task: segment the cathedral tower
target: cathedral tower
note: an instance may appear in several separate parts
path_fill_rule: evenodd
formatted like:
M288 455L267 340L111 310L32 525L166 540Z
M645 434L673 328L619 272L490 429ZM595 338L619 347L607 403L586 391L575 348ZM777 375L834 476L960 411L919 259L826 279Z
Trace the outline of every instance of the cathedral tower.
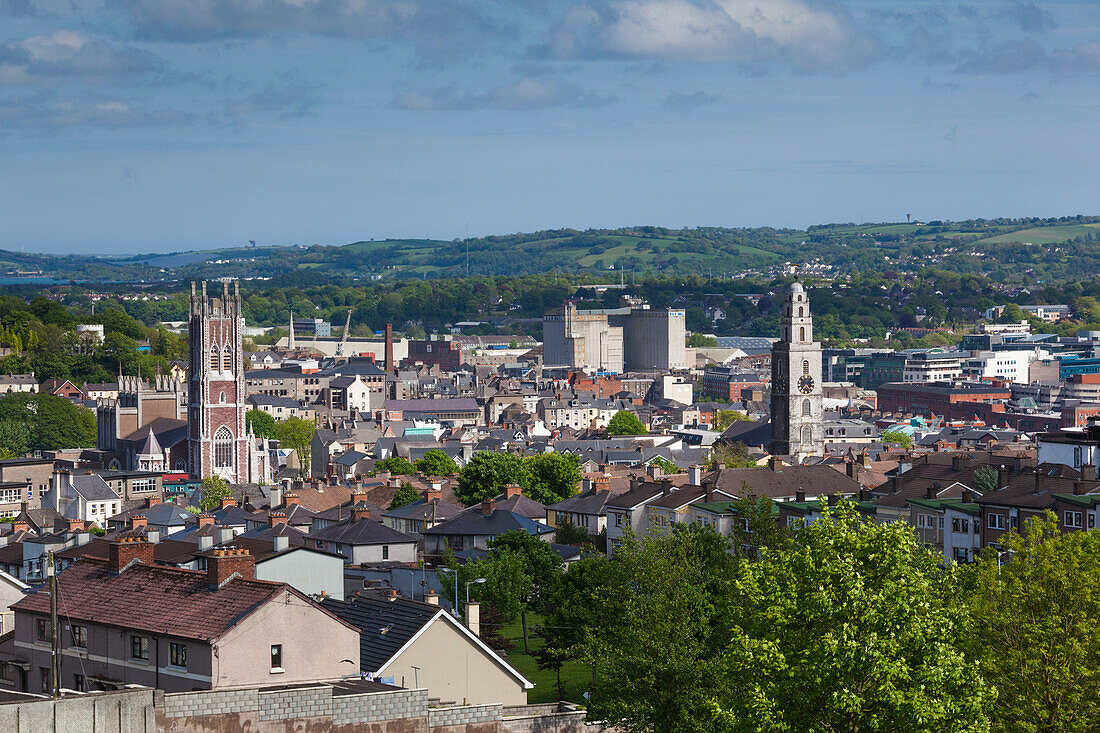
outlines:
M191 474L203 478L217 475L230 483L250 482L250 439L246 433L242 338L244 324L238 282L233 282L232 293L228 283L224 283L221 297L208 297L205 281L197 295L194 282L191 287L189 333L188 454Z
M789 291L781 324L781 338L772 346L772 369L771 414L772 438L771 452L776 455L788 455L799 459L824 453L824 422L821 377L822 364L821 345L813 340L812 321L807 294L800 283L794 282Z

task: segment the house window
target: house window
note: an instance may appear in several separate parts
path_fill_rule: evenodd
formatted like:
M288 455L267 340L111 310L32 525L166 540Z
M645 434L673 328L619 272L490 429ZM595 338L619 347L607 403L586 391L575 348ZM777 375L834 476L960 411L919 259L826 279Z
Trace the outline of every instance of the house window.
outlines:
M87 649L87 626L75 625L70 626L72 646Z
M223 425L216 433L214 439L214 464L215 468L228 468L233 466L233 438L232 434L227 427Z
M1079 511L1064 511L1064 524L1066 528L1083 528L1083 514Z
M187 645L179 643L170 643L170 665L175 667L186 668L187 664Z
M42 642L48 642L52 640L52 637L49 620L40 618L36 620L36 640Z
M40 667L40 691L47 694L51 692L50 675L50 669L46 667Z
M275 645L271 645L270 651L271 663L271 672L282 672L282 647L280 643Z
M382 545L382 560L389 560L389 545Z
M1005 516L1002 514L990 514L988 520L988 527L992 529L1005 530Z
M147 637L131 635L131 657L135 659L144 660L149 660L149 640Z

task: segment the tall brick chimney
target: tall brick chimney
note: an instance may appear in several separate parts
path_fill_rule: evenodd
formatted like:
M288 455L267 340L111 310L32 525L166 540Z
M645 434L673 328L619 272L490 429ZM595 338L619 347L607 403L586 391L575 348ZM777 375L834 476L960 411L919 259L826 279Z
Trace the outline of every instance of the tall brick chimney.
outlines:
M208 589L216 590L223 586L229 579L235 575L243 579L250 580L255 578L255 567L254 558L247 550L233 547L215 548L211 555L207 557L207 573Z
M352 517L353 521L357 521L369 519L371 518L371 511L368 507L362 506L355 506L352 510Z
M269 524L273 527L287 523L287 515L283 512L269 512Z
M131 529L137 529L146 527L148 523L146 515L138 514L130 517L129 524Z
M495 501L491 499L487 499L482 502L481 509L483 516L491 516L495 509Z
M215 523L215 519L213 515L205 512L198 515L197 519L199 528L208 525L212 525Z
M108 550L108 566L110 571L115 574L119 574L136 561L150 566L154 565L154 545L139 537L122 537L115 541L110 543Z
M287 507L295 506L299 505L299 498L298 494L292 492L284 495L284 506Z
M393 331L392 324L388 323L385 326L385 369L388 374L392 374L394 367Z
M221 509L223 509L234 506L236 505L235 498L230 496L226 496L221 498Z
M505 487L505 497L506 499L521 495L522 491L522 487L517 484L510 484Z
M433 487L424 491L423 494L425 502L429 503L433 501L440 501L442 497L442 492L441 488L436 488L433 484Z

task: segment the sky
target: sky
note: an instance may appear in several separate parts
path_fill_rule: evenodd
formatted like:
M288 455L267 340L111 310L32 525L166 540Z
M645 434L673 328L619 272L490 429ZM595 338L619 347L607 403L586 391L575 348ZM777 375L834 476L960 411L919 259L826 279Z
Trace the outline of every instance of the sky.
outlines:
M1100 214L1100 2L929 2L922 0L109 0L0 0L0 249L85 254L173 251L247 244L341 244L375 237L455 238L554 228L745 226L799 227L830 222Z

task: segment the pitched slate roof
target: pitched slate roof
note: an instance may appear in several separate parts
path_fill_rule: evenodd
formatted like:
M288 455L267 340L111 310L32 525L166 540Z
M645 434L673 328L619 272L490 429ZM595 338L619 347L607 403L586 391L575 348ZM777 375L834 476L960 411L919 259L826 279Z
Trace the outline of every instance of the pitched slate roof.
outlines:
M373 519L364 519L358 520L348 519L315 532L311 532L306 536L312 540L320 540L349 545L366 545L416 543L416 539L388 527Z
M600 490L591 489L582 493L551 505L549 509L557 511L602 516L606 514L606 507L609 501L617 496L614 492L606 489Z
M497 508L487 517L478 506L453 519L424 530L423 534L453 535L494 536L510 531L520 530L536 536L555 532L553 528L513 512Z
M117 576L110 571L106 562L85 558L56 576L61 598L65 599L64 615L69 618L155 633L169 632L176 636L210 642L215 640L263 605L284 591L295 592L281 583L234 578L214 592L208 590L207 573L136 563ZM12 606L17 610L41 613L50 613L49 592L43 587Z
M442 521L451 519L465 512L466 508L454 503L441 500L437 501L434 506L422 498L393 510L388 511L382 516L401 518L428 520Z
M365 596L356 596L344 601L326 598L321 602L323 606L360 630L360 651L361 669L372 672L378 671L388 661L417 633L441 611L440 607L399 598L393 601Z
M120 497L99 475L71 475L71 484L74 491L88 501L118 501Z
M320 601L323 607L360 631L360 657L362 671L383 672L387 664L431 622L449 624L527 689L531 689L534 685L445 611L436 606L399 597L393 601L366 595L358 595L344 601L327 598Z

